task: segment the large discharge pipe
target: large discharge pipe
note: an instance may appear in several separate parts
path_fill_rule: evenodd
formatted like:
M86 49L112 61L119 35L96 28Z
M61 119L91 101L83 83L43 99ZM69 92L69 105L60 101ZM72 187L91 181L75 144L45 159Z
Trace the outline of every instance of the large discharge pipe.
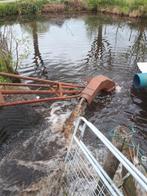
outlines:
M70 116L65 123L64 130L65 137L67 138L67 141L71 141L70 140L72 133L74 125L74 123L73 122L80 116L84 114L86 109L88 105L90 105L95 98L97 94L98 93L102 91L110 92L114 90L115 88L115 83L109 78L102 75L100 75L91 79L91 80L85 88L81 93L81 98L78 104L73 111Z
M133 86L138 89L147 88L147 73L138 73L136 74L135 75L133 81Z

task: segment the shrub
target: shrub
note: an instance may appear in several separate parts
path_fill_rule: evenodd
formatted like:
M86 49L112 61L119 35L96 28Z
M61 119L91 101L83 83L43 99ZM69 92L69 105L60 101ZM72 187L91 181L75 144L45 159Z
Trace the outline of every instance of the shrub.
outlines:
M48 0L32 0L34 1L26 0L21 0L23 1L18 1L10 3L0 3L0 16L2 17L6 16L19 15L17 14L22 15L34 15L38 13L39 13L42 8L44 4L48 3Z

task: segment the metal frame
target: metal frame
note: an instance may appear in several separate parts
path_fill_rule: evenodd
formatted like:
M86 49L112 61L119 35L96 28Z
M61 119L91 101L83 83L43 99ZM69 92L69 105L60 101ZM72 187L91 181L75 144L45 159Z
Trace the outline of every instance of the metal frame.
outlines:
M133 177L146 192L147 190L147 178L128 160L104 135L91 123L81 116L77 121L72 139L68 151L65 161L66 165L64 174L65 180L65 192L69 195L80 195L84 196L93 195L122 195L122 193L117 187L104 170L84 143L83 138L85 131L86 127L90 128L90 129L101 141L111 152L119 161Z
M3 106L12 106L24 104L29 104L45 102L51 101L62 100L67 100L80 97L81 92L84 87L81 85L70 83L61 82L48 80L32 77L23 76L15 74L0 72L0 76L13 78L21 80L25 80L33 82L38 82L36 83L10 83L0 83L0 86L3 86L4 88L5 89L0 89L0 107ZM9 95L14 96L14 100L15 99L15 95L21 95L19 94L23 94L28 95L28 94L41 95L46 95L50 97L35 99L27 100L23 100L8 102L7 99L5 101L5 96ZM29 87L35 87L36 90L26 89L15 89L17 87L22 87L20 86ZM5 88L5 87L9 87L11 86L16 87L13 89L14 90ZM42 86L44 90L40 89ZM37 89L36 88L37 87L39 87L39 90Z

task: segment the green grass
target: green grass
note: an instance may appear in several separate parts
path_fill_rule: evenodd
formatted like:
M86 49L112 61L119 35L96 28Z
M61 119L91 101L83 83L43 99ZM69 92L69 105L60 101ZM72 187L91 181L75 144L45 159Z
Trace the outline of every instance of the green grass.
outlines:
M136 11L137 12L138 10L138 14L139 14L143 15L147 13L147 0L87 0L87 1L89 8L95 10L99 10L103 8L103 9L105 8L106 10L111 12L115 7L115 11L119 13L125 14L129 14L128 15L132 12Z
M15 15L34 15L38 14L41 10L43 5L49 2L47 1L49 0L31 0L33 1L27 0L21 0L17 1L13 1L15 2L10 1L6 1L4 2L0 1L0 17L10 16Z
M78 0L86 4L88 4L88 9L97 11L101 11L101 10L112 13L116 14L120 14L129 15L131 14L135 16L142 16L146 15L147 17L147 0ZM42 7L47 3L64 3L68 1L76 2L75 0L0 0L0 17L20 15L36 15L40 13L41 13Z

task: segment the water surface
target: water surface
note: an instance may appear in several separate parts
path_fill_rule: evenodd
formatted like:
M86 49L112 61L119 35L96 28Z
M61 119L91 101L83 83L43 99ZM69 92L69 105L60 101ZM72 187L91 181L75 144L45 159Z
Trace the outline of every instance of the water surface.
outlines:
M57 17L40 19L36 19L29 21L7 23L7 27L11 28L17 40L20 40L19 54L24 53L26 56L22 58L21 63L18 68L18 71L22 74L30 76L37 76L54 80L66 81L71 82L84 83L93 76L102 74L107 76L116 82L119 87L113 95L105 95L98 97L86 113L86 117L105 133L110 133L113 128L121 124L124 124L132 128L135 127L140 144L145 148L146 143L147 123L147 108L146 99L136 98L132 98L130 91L133 77L137 70L137 61L147 61L147 24L142 20L136 20L122 19L110 16L98 15L100 16L90 15L83 15L85 16L71 17L65 17L61 16Z

